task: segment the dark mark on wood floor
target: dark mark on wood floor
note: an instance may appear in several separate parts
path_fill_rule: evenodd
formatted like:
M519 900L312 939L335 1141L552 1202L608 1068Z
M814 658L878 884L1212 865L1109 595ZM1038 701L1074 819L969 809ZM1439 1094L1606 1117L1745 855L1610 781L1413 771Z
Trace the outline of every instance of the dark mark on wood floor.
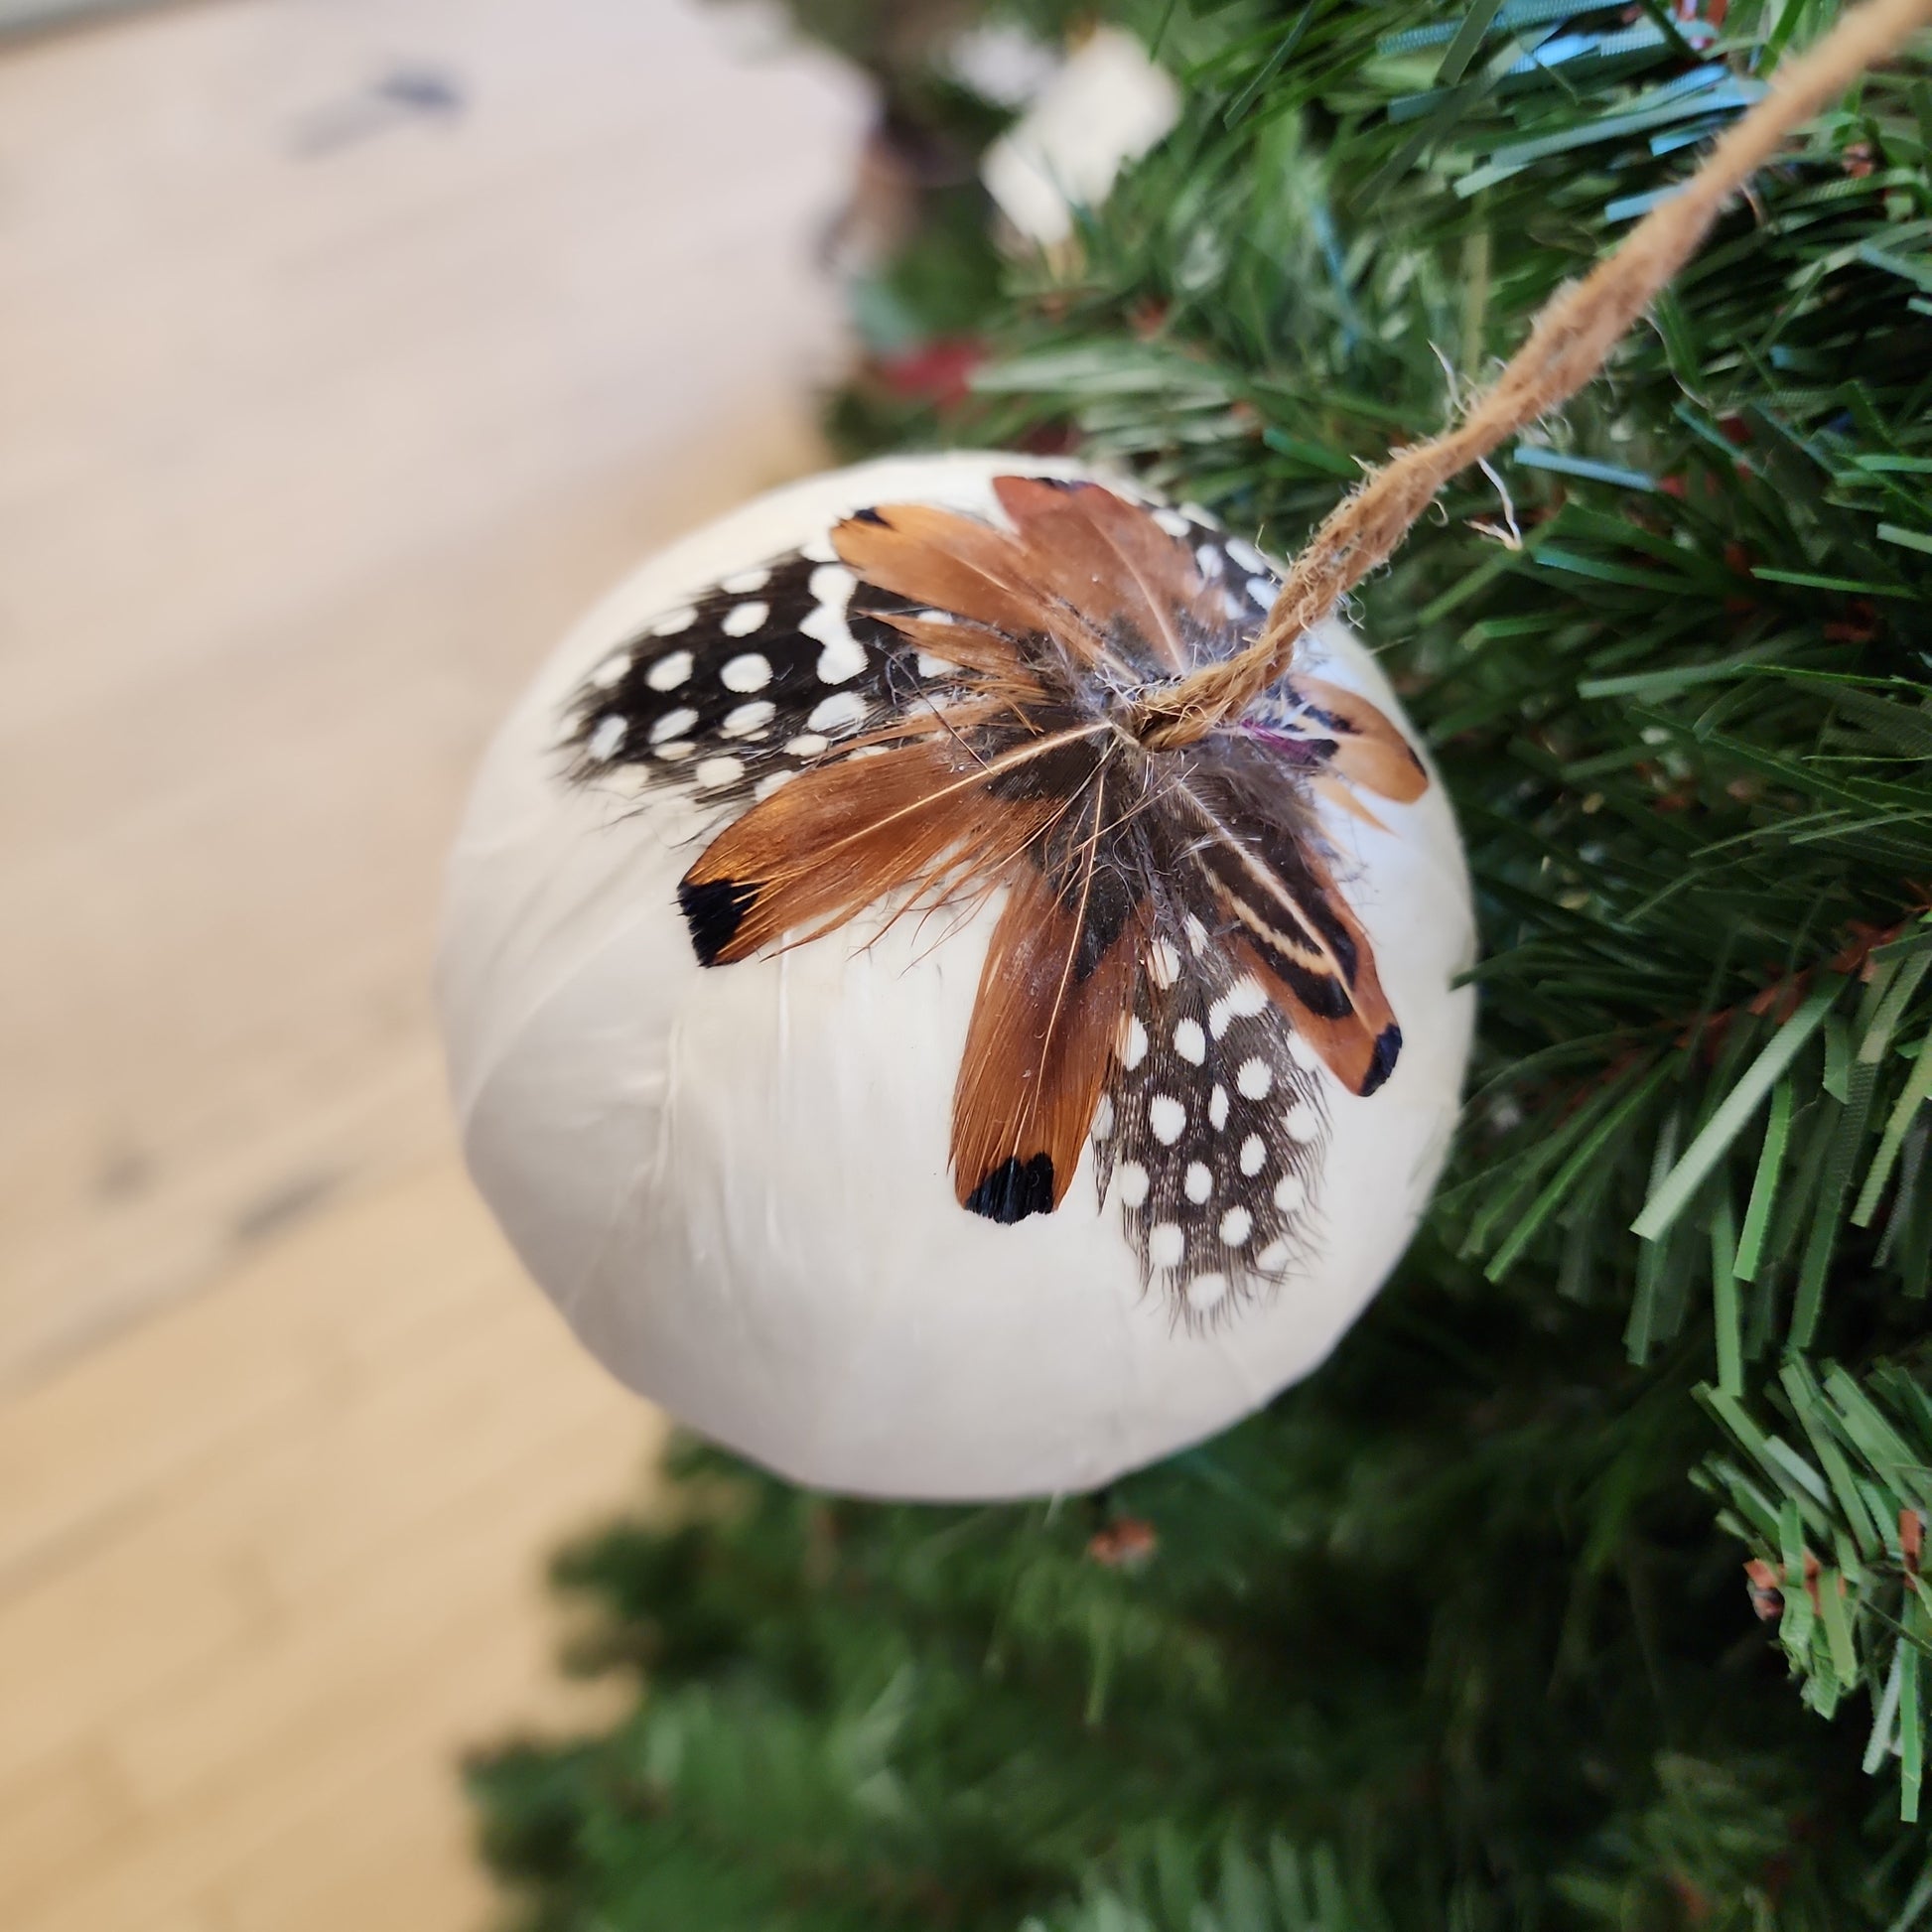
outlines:
M264 1191L237 1213L232 1224L233 1237L240 1243L255 1243L307 1216L340 1187L344 1177L339 1172L322 1171L295 1176Z

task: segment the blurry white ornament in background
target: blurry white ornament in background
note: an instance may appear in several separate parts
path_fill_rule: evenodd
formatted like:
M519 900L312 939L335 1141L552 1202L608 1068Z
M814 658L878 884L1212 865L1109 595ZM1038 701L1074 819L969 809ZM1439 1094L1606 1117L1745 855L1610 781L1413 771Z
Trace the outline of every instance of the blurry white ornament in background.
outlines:
M1059 71L1066 55L1013 22L980 23L959 36L946 51L943 65L951 76L985 99L1017 111L1035 99Z
M1008 222L1024 238L1049 250L1065 242L1072 232L1074 208L1103 205L1123 167L1150 151L1174 126L1180 107L1178 87L1130 33L1105 26L1090 33L1036 91L1022 118L990 146L981 163L982 180Z
M1408 1243L1447 1148L1469 1039L1472 916L1455 826L1370 654L1338 623L1306 637L1294 673L1248 714L1186 750L1150 753L1132 734L1134 699L1251 637L1276 590L1274 567L1210 520L1059 461L963 454L891 460L809 480L753 502L650 560L564 641L490 748L453 859L439 981L454 1092L471 1170L530 1270L605 1363L684 1422L798 1480L867 1494L990 1498L1090 1486L1221 1429L1320 1362Z

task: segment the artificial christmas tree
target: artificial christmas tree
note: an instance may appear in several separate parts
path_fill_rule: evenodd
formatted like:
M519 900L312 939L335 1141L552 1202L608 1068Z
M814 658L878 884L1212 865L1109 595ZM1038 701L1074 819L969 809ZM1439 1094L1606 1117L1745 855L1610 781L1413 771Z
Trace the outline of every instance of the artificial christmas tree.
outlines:
M487 1843L531 1926L842 1927L1910 1926L1932 1915L1932 1850L1918 1825L1930 1614L1918 1572L1932 1456L1925 1296L1931 1271L1932 679L1924 602L1932 580L1932 78L1910 59L1875 73L1767 169L1589 390L1450 487L1358 606L1458 808L1482 915L1478 1064L1449 1177L1398 1277L1317 1376L1229 1434L1101 1493L1048 1505L933 1511L816 1499L693 1449L668 1519L612 1533L562 1565L603 1606L583 1661L642 1674L636 1709L605 1736L479 1761ZM1184 80L1185 117L1047 269L1016 263L956 437L1077 444L1289 555L1365 463L1436 433L1561 281L1586 269L1835 13L1829 6L1363 5L1123 8Z

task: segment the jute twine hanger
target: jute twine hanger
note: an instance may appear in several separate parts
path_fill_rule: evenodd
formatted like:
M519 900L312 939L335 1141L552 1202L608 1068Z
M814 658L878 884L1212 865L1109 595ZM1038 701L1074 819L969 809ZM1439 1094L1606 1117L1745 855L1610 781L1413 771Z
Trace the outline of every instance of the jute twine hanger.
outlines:
M1525 345L1455 425L1430 442L1399 452L1331 512L1294 563L1256 639L1239 652L1186 677L1143 705L1138 736L1153 750L1191 744L1243 710L1291 668L1299 638L1371 571L1389 558L1444 484L1510 437L1567 400L1600 370L1613 348L1704 239L1725 204L1797 127L1814 116L1868 69L1895 53L1915 30L1932 22L1932 0L1865 0L1802 57L1778 69L1767 94L1727 130L1684 188L1650 211L1615 250L1583 280L1560 289L1541 312Z

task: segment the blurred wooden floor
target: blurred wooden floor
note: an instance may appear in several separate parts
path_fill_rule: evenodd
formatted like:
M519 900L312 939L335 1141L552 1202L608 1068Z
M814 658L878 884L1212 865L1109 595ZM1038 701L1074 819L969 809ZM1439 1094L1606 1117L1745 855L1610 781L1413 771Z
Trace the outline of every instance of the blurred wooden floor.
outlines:
M675 0L226 0L0 51L0 1925L12 1932L451 1932L488 1919L451 1767L461 1744L583 1711L553 1679L539 1566L559 1535L634 1490L657 1426L579 1355L514 1267L454 1162L426 995L440 856L483 734L552 637L630 561L665 535L813 461L808 384L836 361L835 302L808 268L812 234L838 203L864 110L850 82L726 11Z

